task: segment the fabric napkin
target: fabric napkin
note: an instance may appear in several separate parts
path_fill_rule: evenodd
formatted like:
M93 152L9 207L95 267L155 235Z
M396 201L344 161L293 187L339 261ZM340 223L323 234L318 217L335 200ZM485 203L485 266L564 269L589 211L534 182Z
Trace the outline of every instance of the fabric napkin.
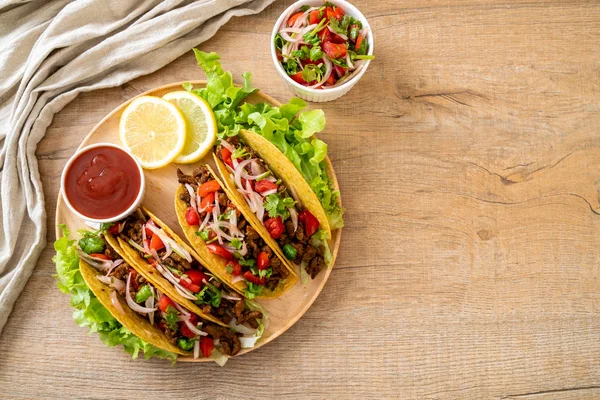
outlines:
M25 1L21 0L0 1L0 228L0 334L15 302L31 274L42 249L46 244L46 216L43 193L35 154L37 145L43 137L55 114L80 93L120 85L137 77L154 72L209 38L232 17L258 13L275 0L200 0L196 1L174 0L80 0L76 1L54 0Z

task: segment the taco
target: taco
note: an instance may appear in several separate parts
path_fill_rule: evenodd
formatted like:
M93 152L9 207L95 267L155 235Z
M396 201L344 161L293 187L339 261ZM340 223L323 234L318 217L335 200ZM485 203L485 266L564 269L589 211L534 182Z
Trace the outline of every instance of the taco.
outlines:
M136 336L154 346L176 354L187 355L211 357L221 364L227 360L224 355L232 356L238 353L243 346L238 333L207 320L184 307L137 271L130 264L123 250L117 246L112 246L103 239L102 232L85 232L85 239L93 238L96 242L94 250L103 252L89 254L85 251L92 251L89 245L77 249L80 259L80 272L87 285L103 306L124 326Z
M107 243L114 248L120 248L125 259L146 279L179 304L201 317L223 327L230 328L244 335L241 348L253 347L255 342L260 338L264 330L262 322L264 315L259 306L251 303L242 296L225 285L218 275L205 268L196 252L187 245L167 226L154 215L146 209L138 209L135 213L113 225L106 234Z
M244 292L246 297L277 298L297 282L298 278L293 269L285 262L267 245L257 231L257 227L248 222L246 215L253 216L245 208L239 206L211 168L207 165L202 165L194 170L190 176L178 169L177 175L180 186L176 192L175 207L179 222L187 238L204 262L228 284Z
M315 193L290 161L271 143L261 136L249 131L242 131L236 136L227 137L221 140L214 154L215 161L229 191L244 214L250 213L249 219L269 246L292 267L299 267L303 278L307 275L314 279L325 266L331 266L331 256L328 241L331 237L330 225L325 212Z

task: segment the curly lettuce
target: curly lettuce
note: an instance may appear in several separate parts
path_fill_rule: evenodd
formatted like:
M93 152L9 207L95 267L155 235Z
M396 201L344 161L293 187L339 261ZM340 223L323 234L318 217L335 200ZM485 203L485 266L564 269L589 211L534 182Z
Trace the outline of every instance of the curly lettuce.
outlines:
M79 270L79 258L76 251L75 240L69 240L70 233L65 225L59 225L63 235L55 241L54 246L56 254L53 258L56 268L55 278L58 286L61 291L71 296L70 303L75 310L72 315L76 323L80 326L89 328L90 333L97 332L104 343L109 346L123 345L125 351L130 354L135 360L141 351L145 359L153 357L175 360L177 355L173 353L160 349L148 343L133 335L126 327L122 326L98 300L91 291L85 282Z
M332 182L327 175L325 158L327 154L327 144L313 136L325 128L325 117L322 110L313 110L303 111L307 104L299 98L292 98L288 103L276 108L262 102L257 104L243 103L244 98L259 90L251 86L251 73L243 73L244 83L241 88L234 85L231 73L222 69L219 56L215 52L207 53L193 49L199 65L207 74L207 84L205 88L195 89L188 83L184 83L183 88L205 98L212 108L217 120L219 138L237 135L241 129L251 130L272 142L294 165L307 181L319 199L329 219L332 229L343 227L343 210L339 204L339 191L335 190Z

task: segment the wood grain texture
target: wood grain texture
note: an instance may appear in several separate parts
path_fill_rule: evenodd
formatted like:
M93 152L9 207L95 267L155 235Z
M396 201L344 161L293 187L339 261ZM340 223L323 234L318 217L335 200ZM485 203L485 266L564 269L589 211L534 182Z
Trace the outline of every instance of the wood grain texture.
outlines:
M215 365L177 365L170 369L161 361L132 361L120 349L108 349L93 335L89 336L72 321L67 298L55 288L51 247L45 250L0 339L0 398L269 398L286 399L359 398L363 399L406 398L580 399L600 396L600 135L600 3L584 1L516 1L426 0L417 3L401 0L355 1L375 29L375 60L359 84L346 97L323 105L329 123L322 138L327 141L343 194L346 225L337 263L323 292L303 318L277 340L220 368ZM169 82L203 78L190 53L154 74L120 87L81 95L58 114L38 150L50 225L52 221L61 169L86 133L107 113L132 95ZM277 2L260 15L233 20L201 49L220 51L225 65L239 79L243 71L252 70L255 85L282 101L290 96L271 64L268 45L272 23L291 1Z

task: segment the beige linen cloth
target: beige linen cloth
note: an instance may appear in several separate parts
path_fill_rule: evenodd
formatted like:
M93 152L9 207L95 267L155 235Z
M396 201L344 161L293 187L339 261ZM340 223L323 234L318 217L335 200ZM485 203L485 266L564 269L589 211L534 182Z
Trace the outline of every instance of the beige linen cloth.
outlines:
M102 88L118 86L137 77L154 72L215 34L218 29L232 17L258 13L274 0L201 0L195 1L173 0L81 0L75 1L53 0L28 1L0 0L0 265L0 333L19 295L31 274L42 249L46 244L46 213L35 151L54 115L80 93Z

